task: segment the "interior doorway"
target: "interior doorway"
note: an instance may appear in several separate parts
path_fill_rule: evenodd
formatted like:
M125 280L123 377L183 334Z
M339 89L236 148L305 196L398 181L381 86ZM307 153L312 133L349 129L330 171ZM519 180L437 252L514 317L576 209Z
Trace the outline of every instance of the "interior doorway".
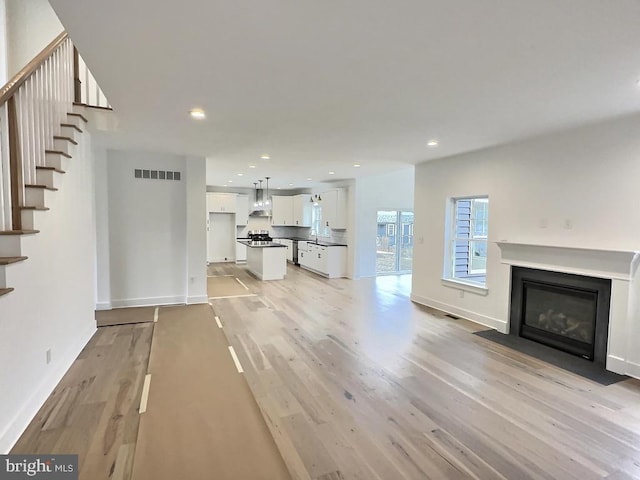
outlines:
M235 247L236 237L235 215L222 213L209 213L209 225L207 245L207 261L210 263L235 261Z
M379 210L377 214L376 262L376 273L379 275L389 274L410 273L412 270L413 254L413 236L414 214L410 211L386 210Z

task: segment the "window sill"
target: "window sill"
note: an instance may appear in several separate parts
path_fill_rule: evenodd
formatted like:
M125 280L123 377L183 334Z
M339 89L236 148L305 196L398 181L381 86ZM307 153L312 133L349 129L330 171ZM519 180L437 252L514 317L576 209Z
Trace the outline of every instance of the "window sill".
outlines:
M484 296L488 295L489 291L487 287L480 285L476 283L467 282L457 279L450 279L442 278L441 281L442 285L453 288L455 288L473 293Z

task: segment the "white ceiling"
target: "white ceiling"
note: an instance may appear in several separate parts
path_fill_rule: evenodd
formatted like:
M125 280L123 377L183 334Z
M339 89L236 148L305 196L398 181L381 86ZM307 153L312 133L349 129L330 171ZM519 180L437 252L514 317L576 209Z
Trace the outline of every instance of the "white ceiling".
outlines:
M270 174L273 186L309 186L312 182L379 173L436 158L495 145L563 128L640 111L640 2L636 0L477 0L287 0L184 0L177 2L150 0L49 0L118 114L121 130L111 141L131 147L207 156L216 169L216 184L232 179L235 186L251 186L256 179ZM206 121L193 121L186 113L193 107L203 107L207 113ZM437 148L425 147L431 137L440 140ZM259 160L262 153L271 154L271 160Z

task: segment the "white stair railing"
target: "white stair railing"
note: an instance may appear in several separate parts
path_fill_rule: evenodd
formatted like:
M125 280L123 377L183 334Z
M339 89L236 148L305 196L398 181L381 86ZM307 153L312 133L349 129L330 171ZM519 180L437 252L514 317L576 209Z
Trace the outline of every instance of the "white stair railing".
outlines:
M93 75L82 58L78 54L76 49L75 54L76 69L77 75L75 81L76 88L74 100L76 104L107 109L112 109L104 94L95 79Z
M61 124L66 122L67 113L71 112L74 99L74 47L64 31L11 80L0 92L0 230L22 230L21 211L25 205L25 185L35 185L37 168L46 166L46 151L54 149L54 136L61 134Z

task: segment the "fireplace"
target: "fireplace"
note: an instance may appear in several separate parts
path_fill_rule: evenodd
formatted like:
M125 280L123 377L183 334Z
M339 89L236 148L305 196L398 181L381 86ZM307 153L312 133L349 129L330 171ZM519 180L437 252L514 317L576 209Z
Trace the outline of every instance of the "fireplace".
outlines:
M606 363L609 315L611 292L611 280L607 279L559 272L512 266L510 333L574 354L603 365Z

